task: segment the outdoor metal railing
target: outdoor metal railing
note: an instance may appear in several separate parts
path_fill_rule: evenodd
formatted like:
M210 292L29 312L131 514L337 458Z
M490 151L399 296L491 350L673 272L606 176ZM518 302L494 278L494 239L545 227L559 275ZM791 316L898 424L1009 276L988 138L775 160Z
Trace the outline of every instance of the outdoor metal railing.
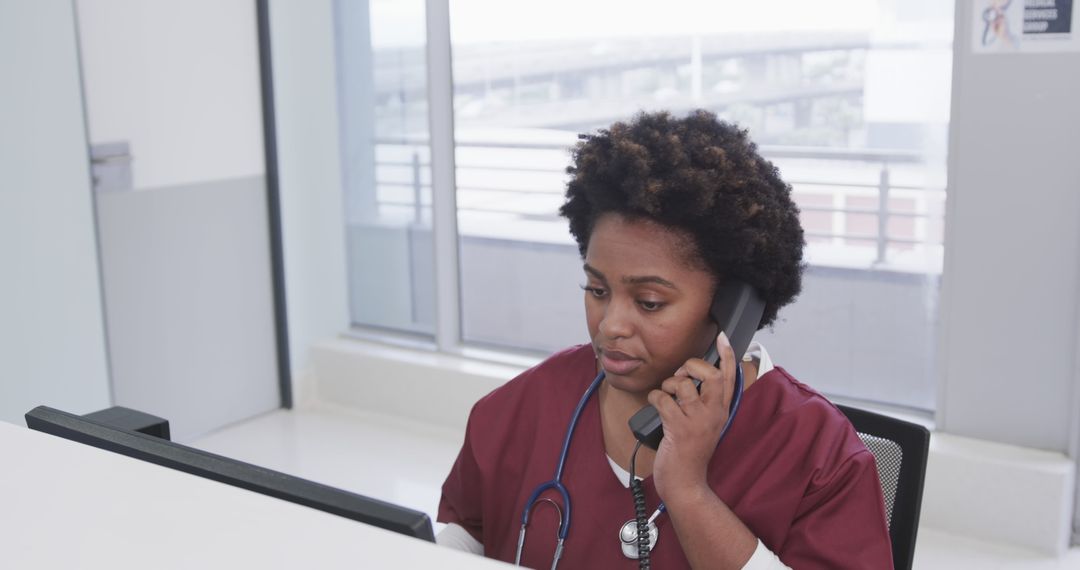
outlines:
M918 183L898 183L896 173L901 169L910 178L920 179L919 173L929 167L924 156L916 152L864 149L859 150L770 146L761 146L761 154L776 163L814 165L806 168L784 169L784 178L793 188L793 196L802 211L806 239L830 242L835 244L874 243L874 264L885 263L892 247L941 247L941 215L944 205L944 187ZM569 144L482 141L460 141L456 143L459 215L480 215L485 221L500 217L508 221L521 220L552 223L554 233L564 226L557 213L565 188L565 167L569 160ZM416 224L430 218L430 185L426 139L376 139L376 202L380 209L395 209ZM491 232L491 224L460 224L462 236ZM876 217L875 227L854 232L852 220ZM890 221L909 220L903 228L890 230Z

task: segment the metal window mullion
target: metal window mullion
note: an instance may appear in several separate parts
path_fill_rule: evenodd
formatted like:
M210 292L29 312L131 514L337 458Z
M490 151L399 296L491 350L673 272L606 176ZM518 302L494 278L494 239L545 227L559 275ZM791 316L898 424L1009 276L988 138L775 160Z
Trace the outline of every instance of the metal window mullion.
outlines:
M449 0L426 0L426 18L427 40L426 47L428 112L432 198L432 217L434 245L436 309L435 340L439 351L459 352L461 344L460 309L460 290L454 154L453 89L449 11Z
M888 239L889 196L890 188L890 172L888 167L888 163L883 163L880 173L879 192L877 256L876 254L875 264L880 264L885 262L887 253Z

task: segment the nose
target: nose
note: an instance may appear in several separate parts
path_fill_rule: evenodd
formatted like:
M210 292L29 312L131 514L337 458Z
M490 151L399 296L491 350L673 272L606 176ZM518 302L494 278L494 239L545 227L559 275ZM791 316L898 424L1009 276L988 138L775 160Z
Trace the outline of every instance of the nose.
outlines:
M603 336L609 339L625 338L630 337L633 331L632 315L633 303L617 299L613 299L611 302L607 303L604 309L603 317L599 324L599 330Z

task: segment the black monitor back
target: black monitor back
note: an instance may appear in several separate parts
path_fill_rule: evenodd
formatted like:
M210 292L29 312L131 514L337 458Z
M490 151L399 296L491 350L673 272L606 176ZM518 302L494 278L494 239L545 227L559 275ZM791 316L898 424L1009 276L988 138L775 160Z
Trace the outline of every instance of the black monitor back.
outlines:
M102 449L238 487L428 541L434 541L431 519L424 513L375 499L179 444L163 439L130 430L113 427L100 422L44 406L38 406L25 415L27 426L32 429Z

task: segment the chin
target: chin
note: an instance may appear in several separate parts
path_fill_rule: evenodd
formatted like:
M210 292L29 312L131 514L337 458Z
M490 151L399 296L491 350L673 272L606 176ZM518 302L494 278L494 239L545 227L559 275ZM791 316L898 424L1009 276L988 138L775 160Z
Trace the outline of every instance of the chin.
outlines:
M631 376L605 373L605 382L613 388L623 392L635 394L646 395L652 390L659 388L656 382L642 379Z

